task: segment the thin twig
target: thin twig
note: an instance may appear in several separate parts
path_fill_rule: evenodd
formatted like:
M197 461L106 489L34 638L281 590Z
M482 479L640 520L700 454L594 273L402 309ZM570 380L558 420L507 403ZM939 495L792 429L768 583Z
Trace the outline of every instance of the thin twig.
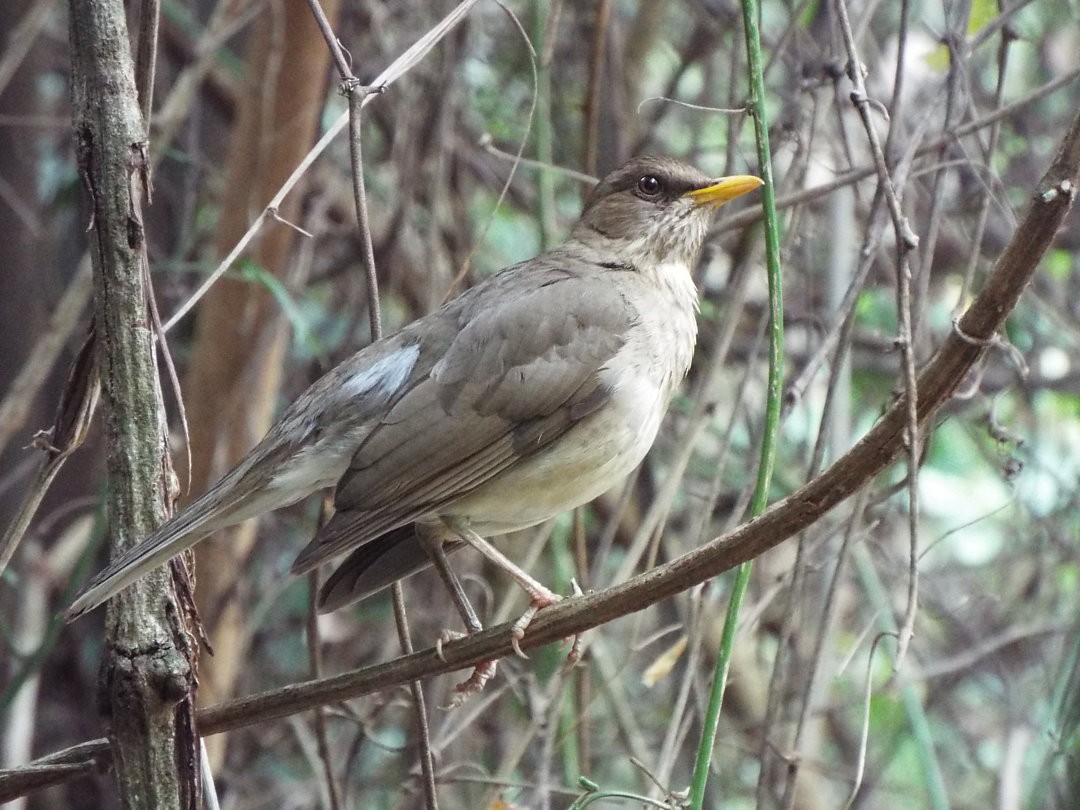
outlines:
M377 276L364 181L362 143L362 108L371 94L382 92L383 85L378 85L373 89L362 86L351 70L343 49L330 24L317 0L308 0L314 16L337 66L341 80L341 89L348 99L348 113L351 175L355 210L362 248L362 262L365 273L371 341L375 343L382 338L382 328ZM425 804L428 810L438 810L427 713L421 682L413 681L410 686L418 732ZM409 655L413 649L401 582L394 582L392 588L395 621L402 655ZM332 775L328 773L328 778L333 788Z
M1007 105L927 141L916 148L912 153L912 157L922 157L938 150L942 145L970 135L1003 120L1008 116L1074 82L1080 75L1080 68L1075 68ZM838 175L832 180L810 188L779 197L776 204L780 210L815 200L839 188L852 185L875 174L878 170L875 165L857 167ZM713 231L719 233L739 230L761 219L761 212L759 207L749 207L720 221Z
M267 204L262 214L247 230L225 257L196 290L177 310L164 325L164 331L169 331L189 312L246 249L255 241L265 220L270 216L270 212L278 209L286 195L291 191L314 162L337 136L350 120L350 111L345 111L328 128L326 132L302 160ZM396 59L372 82L371 87L385 89L416 65L436 43L458 24L478 0L463 0L451 12ZM364 107L375 95L369 92L360 103Z
M967 298L972 285L977 267L991 202L991 194L983 194L980 199L978 211L962 282L954 312L959 312ZM1003 96L1009 48L1017 36L1010 27L1005 27L1002 32L998 53L996 85L993 100L994 109L1000 108ZM996 121L989 128L987 143L984 152L986 159L995 154L1000 133L1000 123Z
M774 505L761 516L687 554L611 588L562 601L539 612L520 641L525 650L556 641L648 607L755 556L809 525L862 487L902 453L907 407L903 397L893 403L857 444L819 476ZM967 372L981 359L986 348L970 341L991 339L1015 306L1072 207L1080 179L1080 113L1074 118L1052 165L1038 185L1029 208L982 290L957 324L967 339L952 333L921 372L918 382L920 420L925 424L956 389ZM309 709L314 705L356 697L430 675L458 670L512 652L509 623L442 646L442 657L432 648L386 663L320 681L292 685L204 709L198 715L200 733L211 734ZM22 768L0 771L0 803L36 788L65 781L73 769L83 773L93 762L108 763L108 741L100 739L58 752Z
M2 94L21 65L48 21L53 5L52 0L34 0L28 5L16 24L5 32L3 53L0 59L0 96Z
M434 767L434 762L426 704L421 679L414 679L409 684L418 731L419 751L423 790L426 810L434 810L438 808ZM392 586L392 601L399 642L403 655L411 655L413 650L402 586L399 580Z
M331 810L340 810L341 805L340 793L333 768L333 759L331 755L326 722L326 706L318 706L313 709L314 730L318 756L323 768L323 782L327 790L326 798ZM316 607L316 599L320 585L320 573L317 568L309 574L309 607L307 617L307 641L310 676L314 679L322 678L322 648ZM324 498L319 523L323 524L328 513L327 500Z
M601 89L603 82L603 69L607 50L612 2L608 0L601 0L596 6L590 52L588 80L585 101L584 143L585 145L583 165L587 173L594 174L598 173L597 158L598 153Z
M484 242L495 219L494 215L498 210L506 196L529 139L536 113L539 97L539 72L537 54L522 23L510 8L501 0L495 0L500 8L511 19L528 53L532 77L532 97L518 149L509 172L492 209L492 213L486 220L479 234L447 291L446 299L450 298L469 273L474 256Z
M905 216L872 119L870 102L863 77L864 72L852 33L845 0L836 0L837 16L848 57L847 73L855 88L850 97L860 114L878 173L879 187L891 216L896 239L897 261L897 297L898 325L897 344L900 351L907 413L905 440L908 460L909 543L910 548L907 605L899 637L899 649L895 666L900 667L913 632L918 592L918 526L919 506L917 482L920 450L917 380L915 368L914 324L911 287L912 279L909 255L920 244Z

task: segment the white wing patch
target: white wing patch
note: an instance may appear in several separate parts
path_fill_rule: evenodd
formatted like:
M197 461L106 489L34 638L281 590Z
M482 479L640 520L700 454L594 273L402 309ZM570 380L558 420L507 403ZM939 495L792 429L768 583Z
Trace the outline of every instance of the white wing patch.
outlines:
M356 436L343 435L329 430L314 443L301 448L284 463L272 478L268 488L279 506L294 502L317 490L335 485L347 468L356 446ZM414 368L419 355L419 344L414 344L396 350L343 381L340 390L346 398L363 398L369 396L388 398L397 392Z
M375 391L385 396L393 395L406 380L413 369L419 356L419 344L413 344L401 348L377 361L358 373L343 381L342 389L345 394L352 397L363 397Z

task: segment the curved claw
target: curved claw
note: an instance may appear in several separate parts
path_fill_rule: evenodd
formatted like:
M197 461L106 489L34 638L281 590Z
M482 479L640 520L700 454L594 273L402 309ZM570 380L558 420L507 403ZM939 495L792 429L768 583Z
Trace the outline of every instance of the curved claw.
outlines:
M564 662L563 667L564 671L569 671L575 667L580 661L582 656L583 642L582 634L578 633L573 636L573 640L571 644L571 648Z
M517 656L528 661L529 657L521 648L520 641L524 636L524 630L519 631L521 632L511 631L511 645Z
M520 642L524 637L526 629L540 608L537 604L531 602L529 606L526 610L514 623L511 628L511 644L516 654L527 661L528 657L523 651L520 646Z
M436 654L440 661L447 663L443 653L443 644L465 637L465 634L454 631L445 628L436 638L435 643Z
M521 658L528 660L528 657L520 647L520 642L524 637L526 629L539 611L544 608L562 601L563 597L545 588L541 590L533 589L529 591L530 602L528 607L514 623L511 628L511 644L516 654ZM573 666L580 658L581 644L580 635L576 635L568 660L568 666ZM579 596L584 594L576 580L571 580L572 596Z
M449 705L444 707L448 710L455 709L464 704L469 698L483 690L484 686L496 673L497 661L489 661L478 664L469 678L454 687L454 695Z

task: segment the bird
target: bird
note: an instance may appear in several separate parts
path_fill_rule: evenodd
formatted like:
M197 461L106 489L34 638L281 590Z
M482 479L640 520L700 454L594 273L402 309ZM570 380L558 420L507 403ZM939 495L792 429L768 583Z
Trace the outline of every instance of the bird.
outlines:
M690 367L696 343L698 296L692 272L701 256L713 209L763 184L748 174L716 179L683 162L668 157L639 156L611 172L595 186L564 243L496 273L395 333L366 346L319 378L289 406L260 442L216 484L107 566L84 586L65 613L70 622L98 606L151 570L219 530L333 487L333 515L292 563L294 575L342 558L317 595L317 610L327 613L367 597L432 564L443 577L470 632L480 626L445 557L470 545L509 572L528 592L531 608L514 626L514 647L535 611L560 598L510 562L487 538L530 527L587 502L618 484L640 463L652 445L675 390Z

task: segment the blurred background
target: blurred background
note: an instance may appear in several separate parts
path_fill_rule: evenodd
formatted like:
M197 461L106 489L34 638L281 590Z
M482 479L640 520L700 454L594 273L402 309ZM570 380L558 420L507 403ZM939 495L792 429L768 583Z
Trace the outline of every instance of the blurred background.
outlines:
M918 469L919 608L904 667L894 674L895 632L907 607L911 513L902 464L890 468L853 499L755 562L715 750L708 806L731 808L842 808L866 760L853 807L1076 807L1080 585L1080 222L1074 212L994 348L938 416ZM726 0L510 0L478 3L459 27L364 111L364 167L385 331L436 308L450 293L562 240L594 178L638 153L683 157L711 174L756 173L741 8ZM848 8L878 131L918 247L910 255L917 363L940 345L1005 245L1080 102L1078 9L1064 0L892 4L852 0ZM765 1L761 12L769 126L781 213L786 315L785 413L772 499L786 496L850 448L903 387L897 338L896 245L851 92L835 3ZM588 633L583 665L563 675L564 646L503 663L485 692L454 712L442 710L463 673L425 681L441 807L569 807L584 776L606 789L671 801L689 782L730 582L727 576ZM346 109L329 57L306 4L290 0L200 0L163 4L150 147L154 171L147 232L156 303L167 320L240 238L323 131ZM684 553L746 519L764 414L766 294L762 230L752 196L722 209L697 277L702 297L699 354L651 455L626 487L550 524L506 539L501 548L558 591L601 588ZM366 291L344 138L314 163L241 259L169 336L190 428L186 440L167 380L175 463L186 499L203 491L260 437L278 412L321 373L369 341ZM32 436L52 423L61 387L88 325L87 207L71 139L66 6L47 0L8 0L0 5L0 349L0 526L10 522L40 463ZM6 769L105 733L95 703L103 614L64 627L56 614L105 555L100 518L106 485L99 425L58 477L0 584L0 755ZM215 653L200 658L201 705L310 678L309 581L286 576L293 556L311 537L319 506L312 499L203 544L196 551L199 608ZM339 807L419 807L414 721L405 687L328 708L326 732ZM333 806L311 719L306 713L207 739L224 808ZM331 0L323 5L361 80L369 82L455 5L445 0ZM319 619L322 672L330 674L390 659L400 652L386 595ZM486 623L514 618L525 606L521 590L465 551L454 561ZM428 648L455 612L436 577L422 573L405 586L415 645ZM32 793L24 808L100 808L118 802L109 773Z

